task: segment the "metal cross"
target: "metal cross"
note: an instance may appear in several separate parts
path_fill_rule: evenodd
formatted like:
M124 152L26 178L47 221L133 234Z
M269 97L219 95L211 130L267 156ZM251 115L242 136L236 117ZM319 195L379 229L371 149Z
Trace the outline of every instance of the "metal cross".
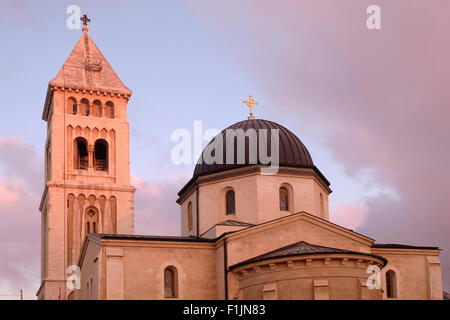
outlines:
M87 16L88 15L82 15L84 16L79 19L83 22L84 27L85 26L87 26L87 23L91 21L90 20Z
M258 105L258 102L257 102L253 99L251 95L250 95L248 99L242 102L246 104L247 104L248 107L250 107L250 116L248 117L249 121L251 119L255 119L254 115L253 117L252 108L257 105Z

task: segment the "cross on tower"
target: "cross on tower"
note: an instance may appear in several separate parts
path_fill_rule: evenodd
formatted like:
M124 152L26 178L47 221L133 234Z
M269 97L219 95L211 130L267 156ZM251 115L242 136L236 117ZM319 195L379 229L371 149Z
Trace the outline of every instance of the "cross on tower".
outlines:
M86 16L88 15L82 15L84 16L79 19L83 22L83 25L87 25L87 22L90 22L90 19Z
M251 119L255 119L254 115L253 117L252 108L257 105L258 105L258 102L257 102L253 99L251 95L250 95L248 99L242 102L246 104L247 104L248 107L250 107L250 116L248 117L249 121Z
M87 16L88 15L82 15L84 16L79 19L83 22L83 25L82 30L85 31L83 32L88 31L87 23L91 21L90 20Z

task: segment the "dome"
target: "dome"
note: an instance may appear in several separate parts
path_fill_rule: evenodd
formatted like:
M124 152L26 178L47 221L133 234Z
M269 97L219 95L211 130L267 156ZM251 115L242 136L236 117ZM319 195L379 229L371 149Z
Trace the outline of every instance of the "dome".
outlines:
M241 128L245 133L249 129L254 129L256 133L256 139L255 144L259 150L260 130L267 129L267 153L270 155L271 138L270 129L279 129L279 166L308 168L312 168L316 169L314 165L311 157L307 149L297 136L281 125L271 121L258 119L250 119L233 124L221 132L223 139L223 164L219 163L208 164L203 161L197 164L194 171L193 178L222 171L256 164L249 161L249 138L246 136L245 151L245 163L238 163L236 156L237 150L238 139L234 137L234 159L233 163L226 163L227 130L232 129L236 130ZM257 152L257 164L262 164L259 152ZM207 146L203 151L200 160L205 159L204 155L208 148ZM215 140L213 139L208 146ZM214 150L212 153L214 157Z

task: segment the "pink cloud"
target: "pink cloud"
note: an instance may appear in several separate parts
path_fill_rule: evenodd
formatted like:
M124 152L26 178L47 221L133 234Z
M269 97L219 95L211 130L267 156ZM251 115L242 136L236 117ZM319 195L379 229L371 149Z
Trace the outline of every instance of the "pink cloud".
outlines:
M19 195L17 192L13 191L7 186L10 184L5 181L0 180L0 207L5 207L17 202ZM17 187L13 189L17 189Z
M366 8L373 3L369 1L285 1L282 6L273 1L263 0L257 3L253 1L240 1L238 11L235 2L206 2L190 1L191 7L220 36L230 49L227 53L246 73L248 78L258 89L270 118L292 127L298 133L307 132L315 134L318 141L323 142L337 161L343 165L348 175L357 179L359 171L369 169L373 172L374 182L388 186L397 193L396 197L386 194L366 198L367 214L357 230L384 242L403 242L413 244L438 245L444 249L441 255L444 277L444 287L450 290L450 204L447 200L450 189L450 150L447 146L450 133L450 58L450 44L444 36L450 32L447 16L450 6L449 1L436 1L431 5L420 2L378 0L377 4L381 7L382 30L369 31L366 27ZM354 210L348 207L338 209L337 216L348 216L341 210ZM334 190L339 187L331 181ZM327 168L319 168L326 174ZM246 21L237 24L231 21Z
M40 213L38 209L42 190L44 186L43 179L44 164L34 148L17 138L8 138L0 137L0 253L3 261L0 265L0 294L18 294L19 289L23 289L25 299L35 299L35 294L40 284ZM145 234L167 234L180 235L179 209L176 203L177 193L184 181L176 178L156 183L151 183L139 177L132 175L132 184L137 186L135 210L135 217L136 233ZM17 299L17 296L7 297L1 296L5 298Z
M339 204L331 210L332 215L331 217L331 221L337 224L350 229L354 229L360 226L363 222L369 210L364 206L353 204Z
M180 235L180 211L179 206L176 202L177 197L177 193L181 188L186 180L178 178L173 178L168 180L152 183L132 174L131 179L132 183L137 189L135 195L135 233L140 234L167 235Z
M37 155L34 149L17 138L6 138L0 137L0 193L0 253L2 260L0 267L0 294L18 294L19 289L23 289L25 299L34 299L40 283L40 218L38 207L41 193L43 186L42 180L43 162ZM3 298L17 299L17 296L7 297L3 296Z

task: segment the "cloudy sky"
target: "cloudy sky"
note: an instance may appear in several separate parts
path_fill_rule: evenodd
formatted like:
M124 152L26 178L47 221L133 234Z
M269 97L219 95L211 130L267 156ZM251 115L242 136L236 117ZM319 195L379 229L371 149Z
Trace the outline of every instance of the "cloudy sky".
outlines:
M192 175L193 165L174 165L169 154L175 143L169 138L174 130L184 128L192 132L196 120L202 121L203 129L213 128L222 129L247 117L249 111L241 102L251 93L260 104L253 111L257 117L281 123L298 135L309 150L315 163L330 181L333 192L330 198L332 221L375 238L382 243L392 242L440 247L445 289L450 291L450 170L450 152L448 140L450 136L450 23L450 2L446 0L370 0L297 0L269 1L265 0L117 1L16 1L3 4L0 13L0 34L2 41L0 68L0 242L0 300L24 288L25 298L33 299L40 283L40 219L38 207L43 188L43 159L46 128L41 115L48 82L55 76L80 36L82 31L66 28L67 7L72 4L79 5L91 18L90 35L123 81L134 93L128 105L129 120L131 128L131 159L132 181L136 188L136 232L147 234L179 234L180 227L176 193ZM366 8L375 3L381 8L381 30L368 30Z

